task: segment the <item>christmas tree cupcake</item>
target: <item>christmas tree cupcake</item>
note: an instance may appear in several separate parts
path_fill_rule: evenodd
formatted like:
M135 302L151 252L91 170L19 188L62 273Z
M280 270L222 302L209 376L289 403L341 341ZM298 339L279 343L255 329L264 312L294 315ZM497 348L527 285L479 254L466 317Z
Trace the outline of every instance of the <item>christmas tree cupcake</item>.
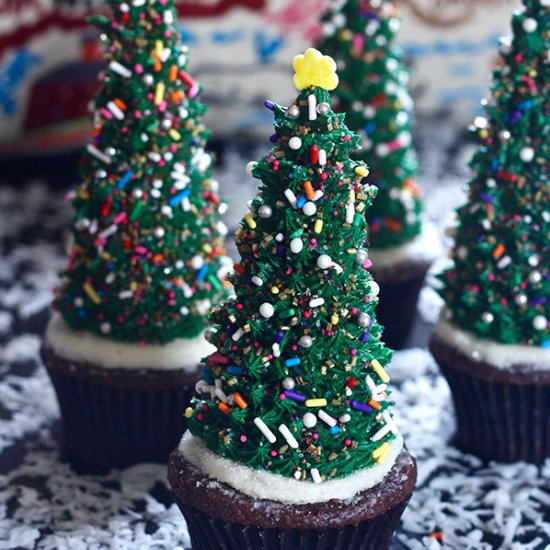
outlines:
M444 313L432 336L430 347L451 387L456 410L458 446L485 459L542 463L550 453L550 282L550 1L546 0L523 0L523 8L512 15L513 39L502 41L490 96L485 103L486 118L479 117L475 123L482 144L471 163L474 175L470 183L468 201L458 212L459 220L452 257L453 264L441 277L443 284L440 292L446 303Z
M300 92L295 102L287 108L266 101L275 118L274 146L268 155L250 166L254 176L261 181L260 189L238 231L237 244L241 257L234 279L236 297L213 310L210 340L218 350L209 357L204 380L197 385L198 396L187 411L189 430L169 459L168 478L188 524L194 548L349 548L386 548L415 484L416 467L393 420L387 368L392 352L380 341L381 329L375 316L379 288L367 270L366 215L377 189L365 182L367 166L349 158L359 139L344 124L344 114L334 114L329 93L338 83L334 60L313 49L294 59L294 83Z
M226 264L222 242L224 227L219 218L218 184L210 175L211 157L203 150L208 133L200 119L204 109L198 99L199 86L186 71L188 49L181 44L175 24L174 1L129 3L110 0L111 18L95 17L105 43L106 67L94 106L94 136L81 160L82 184L74 195L73 243L69 261L55 294L53 316L47 328L42 355L58 396L62 417L66 456L76 467L92 471L125 466L140 461L165 461L184 430L185 420L180 412L188 403L199 375L198 364L213 349L204 338L205 316L222 295Z
M408 73L402 63L402 51L393 43L400 26L399 15L395 3L383 0L339 0L333 2L323 17L323 33L319 48L334 57L339 68L340 84L335 93L335 108L347 113L346 120L350 128L361 135L360 149L352 156L369 164L370 173L366 181L380 189L372 207L366 212L369 228L369 256L372 263L372 274L381 287L378 317L384 328L383 340L392 348L400 348L404 346L414 318L418 296L428 269L440 250L439 240L434 228L424 220L420 191L415 181L418 168L417 158L411 137L413 102L408 91Z

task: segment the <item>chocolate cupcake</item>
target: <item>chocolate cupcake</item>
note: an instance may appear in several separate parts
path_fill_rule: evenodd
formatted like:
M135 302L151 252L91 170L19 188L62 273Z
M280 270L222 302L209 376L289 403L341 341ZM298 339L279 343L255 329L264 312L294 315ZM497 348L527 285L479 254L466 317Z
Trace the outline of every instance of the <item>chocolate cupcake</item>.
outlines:
M266 101L266 107L274 112L276 133L270 153L252 166L252 175L262 181L259 194L254 198L238 229L236 243L241 257L233 279L236 297L213 309L209 340L218 350L208 358L203 381L197 385L198 395L186 412L189 430L169 460L168 479L189 527L194 548L266 549L385 548L411 495L417 470L393 419L387 370L392 352L383 344L375 310L378 303L378 289L365 265L365 210L369 208L378 189L365 183L366 166L349 158L359 138L345 127L343 115L333 113L328 92L337 85L334 61L313 48L294 60L294 82L300 93L288 109Z
M457 426L454 444L465 452L475 454L484 459L505 462L523 461L541 464L550 456L550 415L544 413L550 402L550 351L523 345L507 345L480 339L446 321L440 321L430 339L429 347L450 386L455 407Z
M217 195L217 183L210 174L211 157L204 150L208 133L201 120L204 109L198 98L199 86L186 71L187 49L183 47L175 24L176 14L172 0L159 4L128 5L110 0L111 20L99 16L95 20L105 37L107 65L101 88L95 100L94 139L88 145L81 164L82 185L73 195L74 214L70 257L54 299L55 314L47 330L41 355L56 389L61 409L66 456L75 467L88 471L101 471L145 461L165 462L185 427L182 411L199 376L199 360L212 350L203 337L208 309L225 294L223 280L229 267L222 241L226 231L217 214L223 207Z
M509 462L523 460L539 464L550 456L550 424L548 412L550 389L550 128L548 121L550 110L550 5L546 2L525 0L522 10L515 11L512 18L513 40L503 39L490 96L487 101L487 117L476 117L474 128L483 144L472 159L473 177L469 185L468 202L460 208L451 265L441 276L442 286L440 292L446 304L441 321L434 331L430 346L451 388L457 416L456 443L462 448L483 458Z
M323 33L319 43L321 50L334 57L339 68L340 85L335 92L335 109L345 112L347 125L361 136L360 146L353 156L367 164L370 172L366 182L377 187L379 191L373 206L366 212L373 276L380 286L379 320L384 327L383 340L390 348L397 349L404 347L414 320L418 296L428 270L439 252L439 238L423 219L423 206L420 189L415 181L418 171L418 161L412 138L414 104L408 89L409 74L402 60L402 53L395 40L401 26L400 15L396 3L388 0L366 3L359 0L344 0L336 10L332 4L323 16Z
M84 331L76 331L70 328L59 314L55 314L48 325L41 354L57 394L61 412L65 457L78 471L102 473L114 467L121 468L140 462L153 462L164 463L186 427L185 416L177 412L183 410L193 396L194 386L201 374L200 360L213 350L202 334L192 339L180 338L165 345L119 342Z

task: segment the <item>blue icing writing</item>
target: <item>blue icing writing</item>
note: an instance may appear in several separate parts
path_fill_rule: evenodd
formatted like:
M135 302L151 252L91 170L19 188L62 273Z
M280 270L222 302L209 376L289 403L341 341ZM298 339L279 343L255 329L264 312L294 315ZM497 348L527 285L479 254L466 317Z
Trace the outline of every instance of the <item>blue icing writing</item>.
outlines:
M255 48L259 61L263 64L271 62L277 51L281 49L285 41L284 36L277 36L273 38L269 38L263 30L258 30L255 35L254 42Z
M0 110L3 110L6 115L13 116L17 113L17 95L18 89L33 66L40 65L43 61L41 57L35 54L30 52L25 48L17 49L12 58L0 67Z

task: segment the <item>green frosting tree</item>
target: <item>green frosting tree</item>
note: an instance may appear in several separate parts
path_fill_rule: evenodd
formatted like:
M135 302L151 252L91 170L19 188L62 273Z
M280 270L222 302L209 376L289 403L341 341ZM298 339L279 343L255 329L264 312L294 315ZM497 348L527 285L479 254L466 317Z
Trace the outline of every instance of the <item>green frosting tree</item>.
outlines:
M318 481L340 478L385 460L396 429L389 410L386 367L392 355L380 340L381 331L375 316L378 288L368 271L365 212L376 194L376 188L363 181L368 172L366 166L349 158L360 139L343 124L345 115L333 113L329 91L337 85L334 60L312 49L294 60L296 87L301 90L295 102L288 109L266 101L274 114L275 144L267 156L252 165L252 174L261 181L260 189L240 227L236 241L241 258L234 277L235 298L214 309L211 319L215 325L209 338L218 351L209 357L205 379L198 384L194 406L186 411L189 429L214 452L255 469L264 469L288 477Z
M318 46L337 61L341 83L335 93L335 106L338 111L347 112L347 125L361 136L360 149L353 158L367 162L370 169L368 182L380 188L376 200L367 213L371 247L380 249L403 245L412 240L421 233L422 207L419 189L414 181L417 174L418 164L411 137L413 103L407 88L409 75L402 63L402 52L393 42L400 27L399 15L395 3L383 0L332 0L331 5L323 17L323 33Z
M165 343L179 337L194 337L204 329L206 314L223 293L224 253L222 238L224 227L219 220L220 201L217 196L218 185L209 172L211 158L204 148L208 133L201 120L204 109L198 98L199 86L186 71L188 49L182 45L176 27L176 14L172 0L132 2L110 0L111 18L96 17L92 20L101 30L105 46L106 68L102 78L102 86L94 102L94 136L83 157L81 167L82 184L74 195L73 246L54 304L70 327L129 342Z
M475 127L482 144L470 163L475 176L470 180L468 202L458 210L459 223L452 257L454 265L442 275L443 287L440 292L446 303L452 321L463 329L473 331L477 336L508 344L525 344L550 347L550 101L550 2L546 0L524 0L522 9L513 14L513 39L502 41L489 99L485 102L486 117L476 118Z

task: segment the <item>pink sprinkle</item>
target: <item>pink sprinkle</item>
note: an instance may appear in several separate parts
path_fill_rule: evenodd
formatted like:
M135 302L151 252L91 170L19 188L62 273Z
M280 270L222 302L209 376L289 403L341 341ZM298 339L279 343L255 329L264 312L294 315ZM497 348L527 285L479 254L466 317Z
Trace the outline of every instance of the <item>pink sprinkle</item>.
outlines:
M143 66L141 64L137 63L134 68L135 72L139 74L142 74L144 69L143 70Z
M282 400L286 399L286 397L284 393L280 393L282 394L279 394L279 398Z
M351 355L353 356L357 355L355 354L357 353L355 349L351 350L350 351Z
M358 309L356 307L352 307L351 309L351 313L354 315L358 313Z
M135 251L139 254L144 254L148 251L147 250L144 246L140 245L139 245L135 247Z
M142 115L140 111L135 111L134 114L134 118L136 119L140 119Z
M313 435L313 439L318 439L319 436L318 433L314 433Z
M344 440L344 442L346 446L350 446L351 444L351 439L348 438Z
M276 450L271 450L270 452L270 456L275 457L276 457L278 453L277 452Z
M99 247L104 245L107 241L106 238L99 238L94 241L95 246Z
M118 224L126 220L127 216L127 213L125 212L121 212L113 219L113 223L116 224Z
M108 110L104 108L102 108L101 107L100 112L104 117L108 119L112 119L113 117L112 113Z
M246 435L242 435L240 436L240 440L242 443L246 443L247 439L247 436Z

